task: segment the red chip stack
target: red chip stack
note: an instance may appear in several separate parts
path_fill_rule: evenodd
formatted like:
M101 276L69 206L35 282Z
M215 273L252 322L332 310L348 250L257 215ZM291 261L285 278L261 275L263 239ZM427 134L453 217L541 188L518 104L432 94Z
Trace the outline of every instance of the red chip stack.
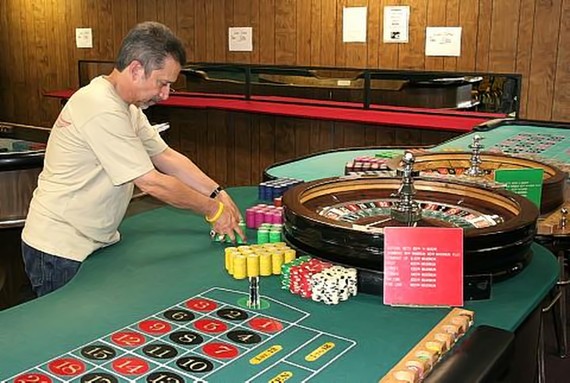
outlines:
M312 290L310 282L312 276L332 266L331 263L322 261L314 258L300 264L291 266L289 273L289 289L291 293L299 295L304 298L310 299L312 296Z

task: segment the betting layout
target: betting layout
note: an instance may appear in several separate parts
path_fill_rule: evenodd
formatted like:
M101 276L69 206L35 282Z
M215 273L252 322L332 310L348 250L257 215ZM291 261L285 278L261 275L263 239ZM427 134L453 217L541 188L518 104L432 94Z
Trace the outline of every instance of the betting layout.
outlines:
M543 160L548 160L554 165L561 167L560 163L569 164L570 146L570 131L567 129L552 129L546 126L517 124L511 125L502 125L487 132L477 132L462 136L439 145L431 150L439 151L468 150L468 145L471 144L473 134L477 134L483 136L484 140L485 151L498 151L507 154L518 156L538 156Z
M548 133L520 133L514 136L509 137L491 147L490 150L499 149L502 153L513 154L517 154L521 153L528 154L541 154L557 145L565 140L566 136Z
M8 382L29 383L36 382L49 383L53 382L114 383L133 381L157 383L250 381L280 381L297 382L304 381L314 376L341 357L356 345L355 341L316 329L304 326L300 323L310 315L296 308L267 297L263 297L262 310L253 311L246 308L247 294L223 288L212 288L200 294L70 351L13 376Z

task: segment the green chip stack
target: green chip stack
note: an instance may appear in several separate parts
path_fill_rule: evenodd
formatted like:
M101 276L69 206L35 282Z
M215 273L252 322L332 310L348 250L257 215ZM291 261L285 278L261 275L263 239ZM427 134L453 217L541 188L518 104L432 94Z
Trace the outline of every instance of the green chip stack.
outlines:
M282 224L274 224L264 223L257 230L257 244L274 243L278 243L282 241Z

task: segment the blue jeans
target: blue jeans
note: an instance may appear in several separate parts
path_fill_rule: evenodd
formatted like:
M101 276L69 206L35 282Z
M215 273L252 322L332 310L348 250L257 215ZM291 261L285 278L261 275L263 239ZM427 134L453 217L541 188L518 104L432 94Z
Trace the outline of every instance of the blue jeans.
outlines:
M46 294L59 288L69 282L77 272L82 263L80 262L48 254L38 250L28 245L22 241L22 251L26 274L28 275L34 292L38 297Z

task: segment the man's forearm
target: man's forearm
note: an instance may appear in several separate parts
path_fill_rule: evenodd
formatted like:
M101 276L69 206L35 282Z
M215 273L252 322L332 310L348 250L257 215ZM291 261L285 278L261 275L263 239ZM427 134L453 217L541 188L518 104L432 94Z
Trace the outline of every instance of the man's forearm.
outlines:
M193 189L175 177L167 174L162 174L154 170L138 178L134 182L138 188L156 198L174 207L185 209L189 209L207 216L212 216L217 210L218 206L218 202Z
M166 174L172 176L206 196L209 196L216 188L218 184L204 173L204 172L189 159L183 155L172 149L170 147L162 153L151 158L157 169Z

